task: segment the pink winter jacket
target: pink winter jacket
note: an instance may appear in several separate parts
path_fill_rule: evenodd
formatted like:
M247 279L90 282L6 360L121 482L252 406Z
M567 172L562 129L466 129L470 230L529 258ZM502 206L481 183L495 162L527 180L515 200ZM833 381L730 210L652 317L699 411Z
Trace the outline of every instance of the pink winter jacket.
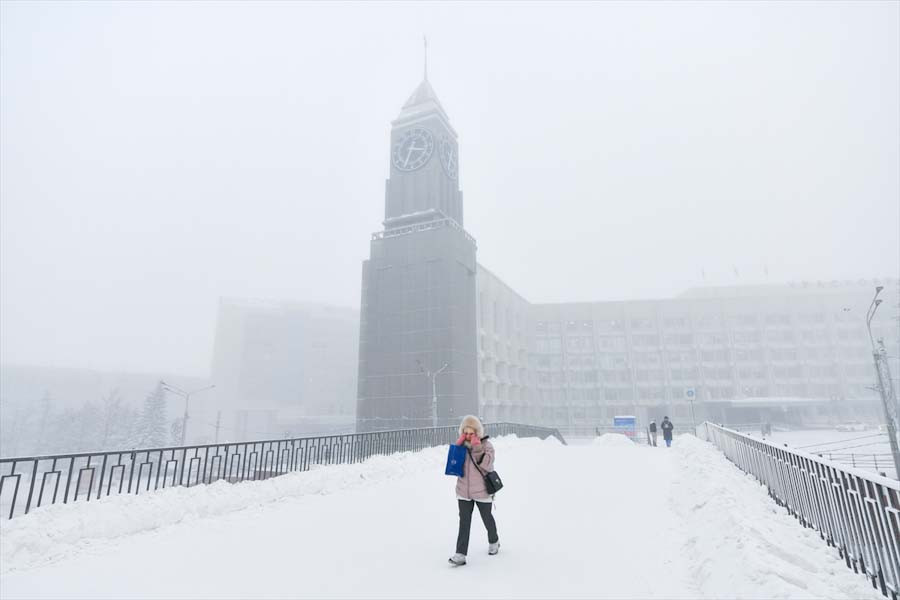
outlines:
M484 483L484 477L472 463L472 458L484 473L492 472L495 455L494 448L489 440L485 439L480 444L473 446L469 453L471 457L467 456L464 468L464 477L459 477L456 486L457 497L476 500L490 498Z

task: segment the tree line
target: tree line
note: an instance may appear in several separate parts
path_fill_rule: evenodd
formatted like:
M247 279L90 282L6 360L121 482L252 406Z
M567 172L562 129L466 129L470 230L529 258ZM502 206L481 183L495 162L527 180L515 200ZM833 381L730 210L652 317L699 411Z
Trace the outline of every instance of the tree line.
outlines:
M47 393L36 404L11 406L3 399L0 424L0 457L58 454L167 446L180 444L182 422L180 418L168 420L166 394L160 381L146 396L140 409L128 404L117 389L113 389L95 402L87 402L79 408L57 408L52 397Z

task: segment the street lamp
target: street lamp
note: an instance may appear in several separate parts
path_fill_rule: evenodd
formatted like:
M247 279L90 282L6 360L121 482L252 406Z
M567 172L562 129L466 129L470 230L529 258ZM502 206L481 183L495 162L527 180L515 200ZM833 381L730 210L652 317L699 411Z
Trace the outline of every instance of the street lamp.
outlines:
M436 428L438 421L437 399L436 390L436 377L448 367L448 363L445 362L441 368L435 372L432 372L424 369L420 361L417 359L416 361L419 366L420 371L426 374L431 379L432 389L432 426Z
M884 286L876 286L875 293L866 315L866 325L872 347L873 357L876 369L878 389L882 400L896 477L900 479L900 448L898 448L897 433L896 429L897 423L896 407L893 395L893 385L885 351L881 351L876 347L871 330L871 323L882 300L877 298Z
M871 330L871 322L873 319L878 307L883 301L877 297L884 288L881 286L876 286L874 295L866 314L866 324L868 333L873 350L875 351L874 341Z
M216 385L210 385L205 387L190 391L189 392L168 383L161 381L163 388L185 398L185 405L183 417L180 446L185 446L187 424L189 417L189 412L188 414L190 396L194 394L214 388Z

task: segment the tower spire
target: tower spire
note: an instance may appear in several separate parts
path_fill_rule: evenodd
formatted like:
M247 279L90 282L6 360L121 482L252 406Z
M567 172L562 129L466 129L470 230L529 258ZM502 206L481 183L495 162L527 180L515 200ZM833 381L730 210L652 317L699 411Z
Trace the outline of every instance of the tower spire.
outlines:
M424 34L423 36L424 52L424 80L428 81L427 80L427 38Z

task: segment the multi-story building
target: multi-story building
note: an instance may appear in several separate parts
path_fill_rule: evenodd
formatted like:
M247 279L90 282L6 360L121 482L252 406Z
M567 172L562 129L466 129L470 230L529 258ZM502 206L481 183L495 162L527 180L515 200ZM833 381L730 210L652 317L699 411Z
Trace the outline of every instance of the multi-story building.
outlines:
M212 381L216 387L191 399L192 408L188 431L189 439L195 442L275 438L311 431L331 430L343 422L344 429L352 429L356 395L354 373L357 363L359 315L355 309L262 300L222 299L219 305L212 370Z
M532 305L490 271L479 264L477 274L477 323L479 395L479 413L491 421L504 420L508 421L536 423L543 420L542 412L537 409L539 397L536 392L537 374L535 368L535 345L531 321Z
M879 314L873 323L873 337L884 339L889 356L900 357L900 324L897 320L898 283L896 279L704 288L692 289L673 299L561 304L529 304L486 270L479 271L479 315L493 315L482 319L479 374L481 409L488 420L522 420L566 427L609 424L615 414L634 414L645 420L666 415L684 420L691 417L692 404L697 417L725 421L826 421L836 418L878 419L881 409L875 398L872 350L864 319L876 284L887 286L882 296L889 309ZM512 364L508 348L523 338L527 363Z
M390 175L386 187L384 230L373 234L370 257L363 265L358 382L357 427L362 430L443 423L476 411L488 420L524 421L566 427L608 424L617 414L633 414L644 420L665 415L684 420L694 411L697 419L734 420L815 420L846 413L875 417L871 347L865 328L865 315L875 282L825 282L692 289L673 299L533 305L476 261L476 245L463 227L463 202L458 183L458 137L427 79L418 86L391 127ZM898 325L887 312L897 313L897 281L891 279L888 303L893 311L883 311L875 325L895 357L898 352ZM431 375L440 370L433 388Z

